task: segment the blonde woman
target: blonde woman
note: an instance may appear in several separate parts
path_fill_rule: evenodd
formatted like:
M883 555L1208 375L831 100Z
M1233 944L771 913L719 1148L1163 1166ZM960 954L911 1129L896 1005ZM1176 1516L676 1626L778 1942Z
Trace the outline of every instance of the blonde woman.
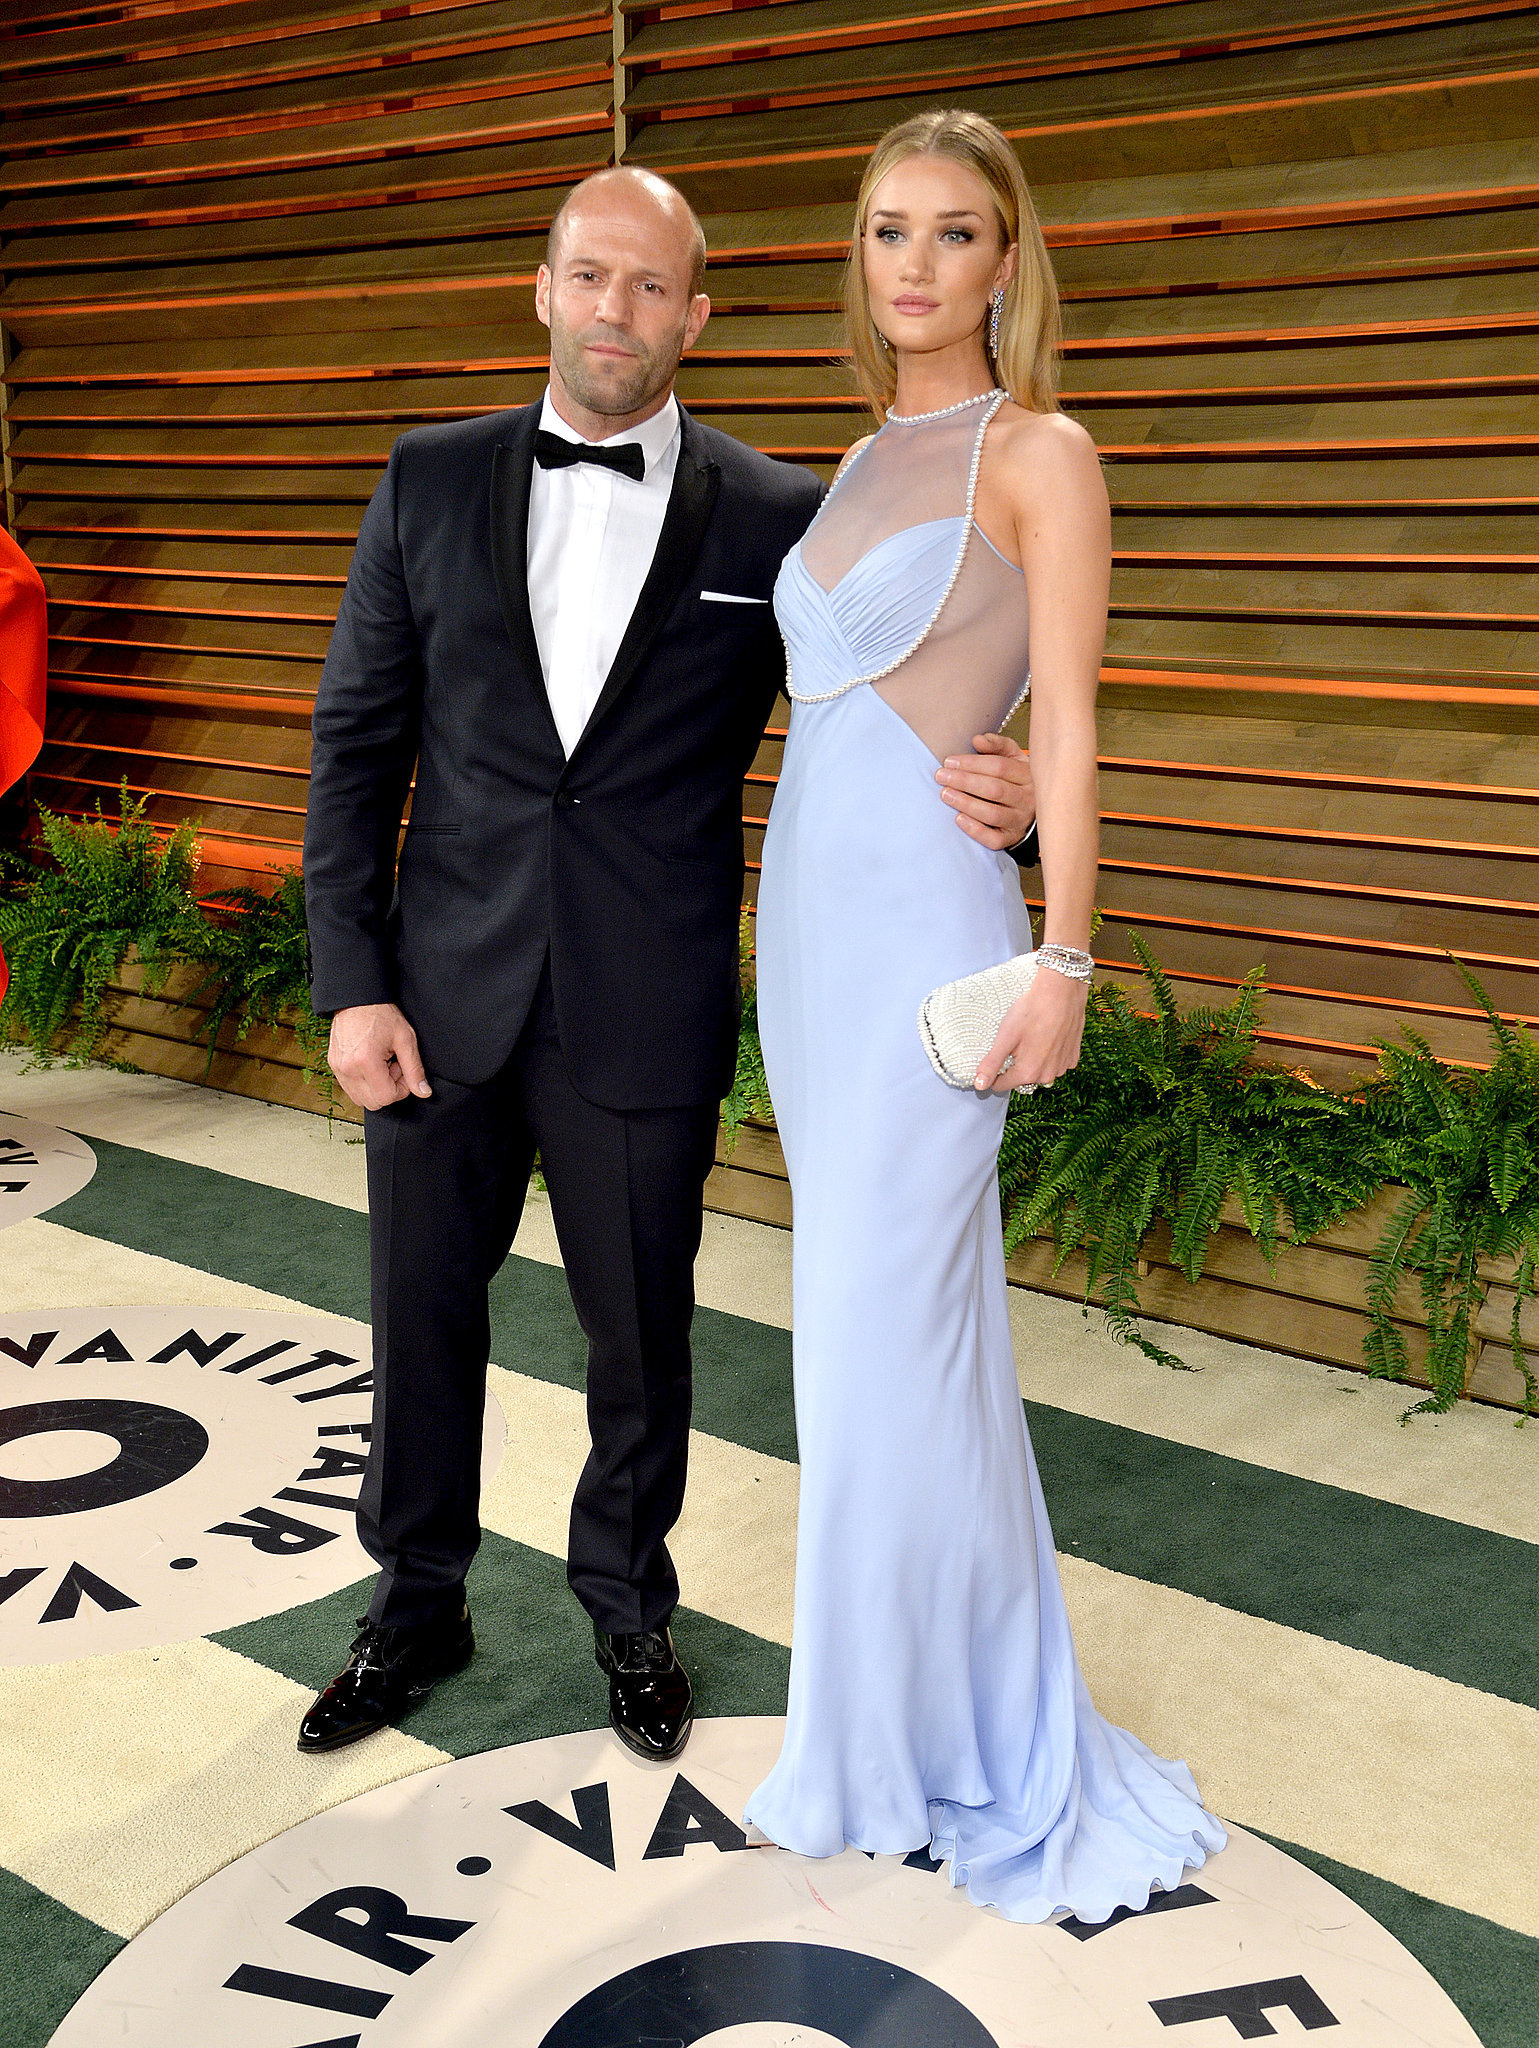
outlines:
M758 928L760 1027L795 1199L795 1380L801 1480L795 1625L785 1746L745 1816L768 1840L807 1855L927 1850L976 1901L1028 1922L1067 1908L1091 1923L1171 1887L1225 1842L1184 1764L1165 1762L1096 1713L1079 1671L1017 1385L1008 1320L995 1160L1010 1085L1047 1085L1078 1061L1097 853L1095 697L1110 574L1108 502L1091 440L1055 406L1056 292L1018 160L996 128L970 112L932 112L898 126L878 145L861 186L846 294L850 350L880 430L853 450L810 529L782 566L774 600L790 654L791 734L766 840ZM1046 920L1036 980L1008 1015L971 1091L951 1089L927 1062L915 1016L931 988L1032 949L1014 863L957 832L933 799L936 767L1006 721L1029 684Z

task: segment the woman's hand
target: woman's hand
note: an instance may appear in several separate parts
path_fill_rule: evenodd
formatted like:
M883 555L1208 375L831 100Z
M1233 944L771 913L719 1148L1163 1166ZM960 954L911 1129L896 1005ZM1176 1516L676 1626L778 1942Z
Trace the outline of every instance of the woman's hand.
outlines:
M1089 983L1070 979L1045 965L1038 969L1030 988L1008 1010L992 1046L979 1064L973 1085L978 1092L1004 1093L1027 1084L1045 1087L1078 1064Z

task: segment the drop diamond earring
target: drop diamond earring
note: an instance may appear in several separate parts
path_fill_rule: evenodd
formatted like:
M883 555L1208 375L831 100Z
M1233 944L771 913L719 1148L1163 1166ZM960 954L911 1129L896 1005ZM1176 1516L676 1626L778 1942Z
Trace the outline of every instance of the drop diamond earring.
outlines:
M874 333L880 345L884 351L890 350L890 344L887 338L873 320L872 324Z
M994 292L991 302L989 329L989 352L997 358L1000 326L1004 300L1004 291L1002 286Z

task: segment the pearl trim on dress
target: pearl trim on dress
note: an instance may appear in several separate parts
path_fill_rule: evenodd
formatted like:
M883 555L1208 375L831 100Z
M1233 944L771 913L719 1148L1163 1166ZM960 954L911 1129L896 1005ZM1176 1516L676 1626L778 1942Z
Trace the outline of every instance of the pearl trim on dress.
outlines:
M885 416L887 422L900 423L922 423L936 421L956 414L991 397L1001 399L1009 395L1001 388L996 386L989 391L958 402L948 407L915 415L905 415L889 410Z
M921 634L898 658L874 672L853 678L828 692L803 694L796 691L791 675L791 653L787 643L787 695L792 703L814 704L832 701L856 688L878 682L905 664L926 641L944 610L961 571L974 525L974 503L985 434L990 423L1009 395L1003 390L996 390L933 414L896 416L899 422L918 423L942 418L988 399L988 406L978 426L971 458L965 501L962 532L952 571L935 609ZM831 489L813 522L814 526L835 494ZM1025 699L1023 692L1012 711Z

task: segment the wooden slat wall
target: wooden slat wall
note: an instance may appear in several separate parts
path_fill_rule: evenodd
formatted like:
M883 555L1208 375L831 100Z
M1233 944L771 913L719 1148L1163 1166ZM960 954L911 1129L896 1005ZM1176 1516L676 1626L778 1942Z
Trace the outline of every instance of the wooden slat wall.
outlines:
M533 319L532 280L551 213L574 180L613 158L613 12L594 0L423 0L371 8L349 0L227 0L68 8L27 0L0 9L0 316L15 354L7 372L15 529L49 581L52 637L49 737L31 784L39 801L79 811L127 777L158 819L201 818L210 886L297 861L305 806L309 709L361 513L396 435L413 422L520 404L541 389L544 332Z
M869 144L897 117L941 100L979 107L1011 134L1035 188L1066 300L1066 401L1103 447L1116 515L1114 609L1103 689L1104 961L1129 963L1128 927L1142 929L1194 997L1220 997L1258 959L1270 969L1274 1041L1319 1071L1359 1071L1368 1040L1408 1016L1452 1057L1480 1058L1484 1039L1442 949L1466 952L1504 1006L1539 1012L1539 748L1536 444L1539 440L1539 14L1532 8L1330 0L1187 0L1153 6L833 0L815 6L636 8L626 58L630 156L675 176L705 210L734 205L760 246L758 304L780 301L785 342L822 340L839 268L829 255ZM859 424L835 408L794 421L795 389L823 400L836 384L783 355L784 442L832 455Z
M686 402L755 445L826 470L865 425L831 354L850 200L869 144L896 118L939 101L978 106L1011 134L1038 195L1067 305L1066 399L1106 451L1118 554L1103 700L1106 964L1126 967L1128 927L1143 929L1195 999L1222 995L1258 959L1268 963L1276 1044L1323 1072L1359 1068L1369 1039L1407 1016L1453 1058L1480 1058L1484 1038L1442 949L1462 951L1506 1009L1539 1016L1539 639L1539 8L1502 0L847 0L624 6L618 18L581 0L366 8L330 0L64 7L0 3L0 242L15 523L52 587L55 698L36 795L75 808L126 773L165 819L196 811L214 861L239 870L293 858L303 810L306 711L358 518L394 435L411 422L519 402L540 388L543 353L529 298L545 222L571 180L620 151L677 179L708 221L715 314L680 383ZM764 814L778 760L768 740L745 809Z

